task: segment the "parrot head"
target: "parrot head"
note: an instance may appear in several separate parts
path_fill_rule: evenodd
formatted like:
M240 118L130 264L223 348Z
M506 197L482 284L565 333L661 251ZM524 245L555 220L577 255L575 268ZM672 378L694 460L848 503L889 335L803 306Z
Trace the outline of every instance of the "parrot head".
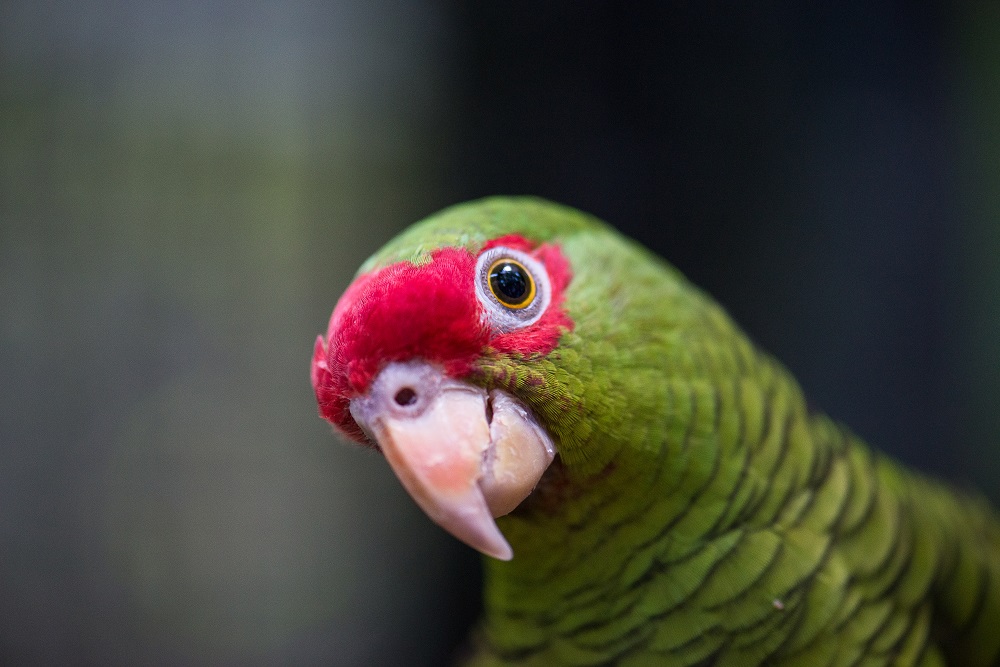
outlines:
M642 442L627 426L635 412L662 403L662 390L636 391L644 367L659 367L663 359L644 359L642 339L663 337L643 326L646 305L631 298L625 283L643 280L643 270L635 258L644 251L600 222L574 210L533 198L495 198L452 207L411 227L364 264L333 310L326 336L317 338L310 373L321 416L351 439L380 451L411 496L433 521L476 550L505 561L514 553L494 520L519 507L553 468L562 468L559 479L605 471L622 444ZM671 289L657 291L669 301Z

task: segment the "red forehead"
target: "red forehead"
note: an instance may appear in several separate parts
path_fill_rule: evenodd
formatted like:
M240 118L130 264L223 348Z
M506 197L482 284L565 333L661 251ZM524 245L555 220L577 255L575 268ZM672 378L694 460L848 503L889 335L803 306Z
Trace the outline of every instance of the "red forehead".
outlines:
M535 248L521 236L505 236L489 242L483 249L500 246L531 252L547 267L553 296L545 314L533 326L493 337L475 292L476 255L464 248L442 248L431 253L430 261L419 265L403 261L357 278L342 296L331 317L325 346L321 338L317 341L312 368L312 379L322 415L354 437L361 436L348 411L349 400L363 392L386 363L418 358L440 364L453 378L468 375L476 359L489 347L501 352L548 353L555 347L563 329L572 327L562 308L562 293L569 279L568 266L557 247L546 245Z

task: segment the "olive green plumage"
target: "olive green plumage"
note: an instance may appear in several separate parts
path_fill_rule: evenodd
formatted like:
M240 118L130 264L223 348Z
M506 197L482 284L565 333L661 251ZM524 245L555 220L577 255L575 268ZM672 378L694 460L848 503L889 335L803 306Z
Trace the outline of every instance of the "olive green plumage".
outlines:
M486 559L485 615L477 635L475 665L898 665L1000 665L1000 524L995 513L984 504L906 470L870 450L845 428L808 409L797 383L778 363L756 349L722 309L659 258L583 213L534 199L495 198L451 208L411 228L374 257L363 270L403 259L419 261L430 249L451 244L476 247L489 238L512 233L559 244L573 269L565 304L575 326L545 358L518 358L489 353L478 364L474 381L510 391L532 408L555 439L560 456L534 493L511 515L497 521L516 553L510 563Z

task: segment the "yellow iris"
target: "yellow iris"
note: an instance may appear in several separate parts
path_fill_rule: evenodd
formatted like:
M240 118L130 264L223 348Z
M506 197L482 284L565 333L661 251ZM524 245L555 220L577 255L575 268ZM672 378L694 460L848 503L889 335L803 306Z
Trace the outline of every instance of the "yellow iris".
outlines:
M535 297L536 291L535 283L529 271L521 263L509 258L499 258L491 264L488 273L488 281L491 292L501 304L512 309L522 309L531 304Z

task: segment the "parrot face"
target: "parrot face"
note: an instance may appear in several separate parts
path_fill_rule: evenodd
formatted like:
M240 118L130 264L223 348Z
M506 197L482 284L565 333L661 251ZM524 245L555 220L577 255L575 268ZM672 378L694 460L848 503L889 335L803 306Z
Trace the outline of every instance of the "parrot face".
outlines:
M519 234L507 234L467 247L438 247L416 262L400 261L359 276L336 305L325 340L317 338L312 366L312 380L322 415L350 437L377 446L412 497L431 518L462 541L488 555L507 560L513 552L492 519L511 512L534 488L557 453L552 438L524 402L495 385L481 366L485 360L542 358L552 352L562 335L574 327L564 308L564 294L572 275L558 245L538 243Z

